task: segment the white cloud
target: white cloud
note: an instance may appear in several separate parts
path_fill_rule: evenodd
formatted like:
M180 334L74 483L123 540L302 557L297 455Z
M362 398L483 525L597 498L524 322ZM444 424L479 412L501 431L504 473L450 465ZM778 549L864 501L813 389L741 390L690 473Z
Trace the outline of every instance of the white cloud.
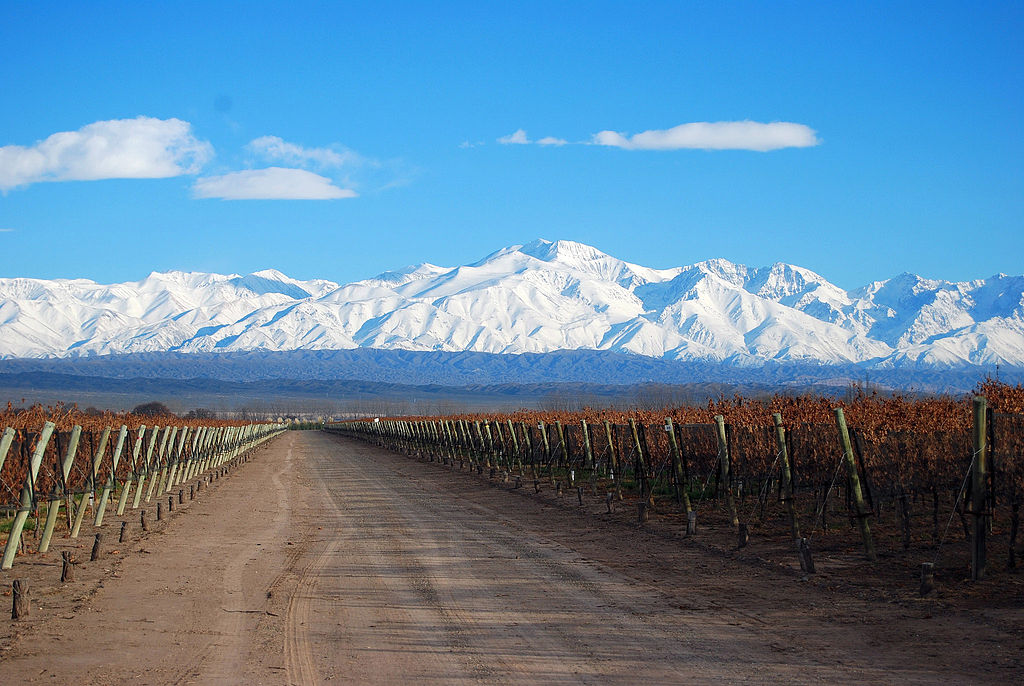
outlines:
M497 142L501 144L528 144L532 142L527 138L527 133L522 129L517 129L514 133L498 138Z
M601 131L593 136L592 142L598 145L611 146L632 150L656 150L701 149L713 150L732 149L767 151L790 147L810 147L820 144L815 131L802 124L787 122L762 123L751 121L695 122L683 124L666 130L649 130L628 137L615 131Z
M566 145L568 141L557 137L547 136L535 141L529 139L527 132L523 129L518 129L513 133L497 139L498 143L506 145L513 144L521 145L534 144L549 146L551 145L556 146Z
M163 178L195 173L214 155L211 144L193 137L190 123L177 119L164 120L141 116L134 119L98 121L74 131L57 132L31 146L11 145L0 147L0 190L6 191L12 188L39 182L125 178Z
M263 136L250 142L247 146L253 152L270 161L277 161L296 166L311 165L323 167L340 167L344 165L361 162L362 158L356 153L338 146L327 148L309 148L285 141L278 136Z
M300 199L315 200L349 198L358 196L353 190L340 188L334 185L330 179L302 169L271 167L265 169L247 170L197 179L193 188L195 196L199 198L217 198L230 200L251 199Z
M13 232L16 230L12 228L0 228L0 233L6 233Z

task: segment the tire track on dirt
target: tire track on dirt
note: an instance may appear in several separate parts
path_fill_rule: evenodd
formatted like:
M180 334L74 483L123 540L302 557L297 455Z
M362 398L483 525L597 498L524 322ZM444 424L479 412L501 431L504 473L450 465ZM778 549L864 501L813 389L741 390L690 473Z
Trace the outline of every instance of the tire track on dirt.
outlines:
M266 601L270 596L270 587L264 592L242 581L247 570L258 558L251 547L227 544L226 549L236 551L227 561L220 574L220 590L225 600L231 600L231 607L225 605L206 635L222 639L211 646L218 649L204 651L196 655L185 664L174 684L179 685L215 680L242 674L250 653L249 636L254 633L260 621L253 616L261 610L266 611ZM283 477L294 468L291 459L294 436L287 436L288 447L284 460L274 466L268 481L275 485L276 502L269 509L276 512L278 516L265 519L258 529L259 547L265 542L280 540L287 526L291 503L283 486ZM295 554L290 551L285 557L286 565L291 566ZM247 508L253 500L243 496L240 504Z
M318 599L315 590L320 580L320 574L338 551L339 543L336 539L331 539L321 550L316 553L314 558L302 571L289 602L285 625L286 674L289 684L297 684L303 686L321 683L313 654L313 644L309 635L310 614L311 602Z

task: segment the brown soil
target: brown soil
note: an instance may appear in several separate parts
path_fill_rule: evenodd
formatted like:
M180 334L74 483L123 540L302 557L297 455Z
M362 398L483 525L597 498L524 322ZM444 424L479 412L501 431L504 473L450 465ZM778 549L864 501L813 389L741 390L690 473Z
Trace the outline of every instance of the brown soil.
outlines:
M576 498L491 482L486 477L389 453L362 443L314 432L288 432L188 502L158 525L150 505L151 532L142 535L133 512L130 543L117 546L117 518L104 525L110 542L100 562L78 564L74 582L59 584L60 550L72 548L87 561L92 535L58 541L49 555L19 557L13 569L0 574L3 589L16 577L30 580L34 601L29 619L0 620L0 675L5 683L147 684L190 683L316 684L323 683L761 683L1020 683L1024 678L1024 618L1017 576L1005 575L975 585L947 584L933 597L918 599L914 580L882 569L866 581L860 565L822 558L815 576L802 578L788 549L756 542L741 551L730 550L727 531L701 530L696 540L682 539L677 522L658 519L638 529L633 511L606 514L604 500L590 495L579 508Z

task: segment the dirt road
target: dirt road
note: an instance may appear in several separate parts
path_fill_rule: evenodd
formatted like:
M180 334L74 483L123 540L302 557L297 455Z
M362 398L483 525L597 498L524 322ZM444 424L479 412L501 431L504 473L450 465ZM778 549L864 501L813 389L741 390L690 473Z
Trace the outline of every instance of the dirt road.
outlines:
M162 528L82 569L73 585L39 584L34 614L0 638L0 677L5 683L274 684L367 683L373 684L572 683L592 684L735 683L1010 683L1024 679L1020 613L968 611L933 603L884 603L807 583L784 570L727 559L695 546L667 546L665 538L585 513L572 513L528 493L487 485L486 479L385 452L361 443L314 432L288 432L180 512ZM32 562L32 573L56 569L53 557ZM17 564L0 582L19 577Z

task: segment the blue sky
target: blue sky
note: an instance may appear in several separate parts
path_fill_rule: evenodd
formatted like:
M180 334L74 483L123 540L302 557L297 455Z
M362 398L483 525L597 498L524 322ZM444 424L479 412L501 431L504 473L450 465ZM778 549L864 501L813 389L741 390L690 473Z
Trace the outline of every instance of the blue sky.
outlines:
M955 280L1024 272L1023 4L1019 3L514 3L5 3L0 9L0 275L131 280L168 269L243 273L273 266L295 277L350 281L419 261L453 265L475 260L498 248L540 237L580 240L631 262L663 268L718 257L756 266L783 260L812 269L848 289L905 271Z

